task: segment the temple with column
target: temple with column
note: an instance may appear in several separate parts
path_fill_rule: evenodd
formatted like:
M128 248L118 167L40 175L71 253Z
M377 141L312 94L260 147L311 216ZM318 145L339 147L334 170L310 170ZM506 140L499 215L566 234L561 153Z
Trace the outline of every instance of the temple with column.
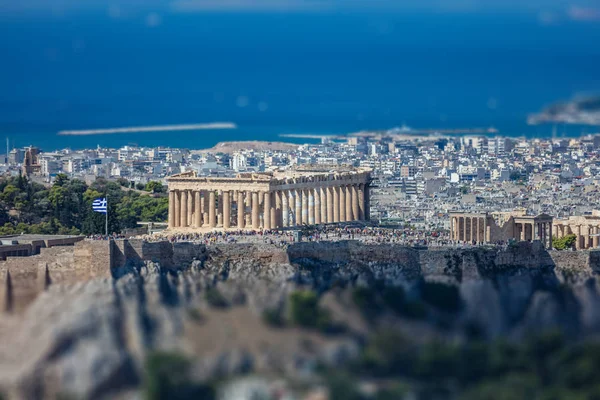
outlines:
M547 248L552 248L553 216L542 214L535 216L526 215L523 210L511 212L485 213L466 213L458 212L450 213L450 238L455 241L478 244L507 242L512 241L534 241L538 240Z
M600 210L593 210L591 215L581 216L573 216L562 219L556 219L553 228L553 236L560 238L571 234L576 235L575 248L578 249L596 249L600 248Z
M194 171L178 174L167 178L169 193L169 203L168 226L172 230L215 229L244 229L263 230L318 224L360 221L369 221L370 198L369 194L370 170L359 168L349 168L332 171L324 171L309 167L302 169L264 173L242 173L233 178L201 177Z

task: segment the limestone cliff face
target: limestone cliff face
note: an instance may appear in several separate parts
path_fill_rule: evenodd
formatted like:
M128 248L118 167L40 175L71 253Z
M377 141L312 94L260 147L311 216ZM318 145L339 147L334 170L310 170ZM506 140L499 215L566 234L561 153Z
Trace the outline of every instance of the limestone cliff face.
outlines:
M364 336L368 334L372 326L364 321L349 295L355 286L375 288L402 286L409 297L418 299L423 282L440 282L458 287L463 307L453 315L434 312L418 323L390 313L382 317L382 323L440 333L435 321L445 320L444 334L458 334L465 325L475 323L487 337L504 335L517 337L531 331L559 326L573 337L598 333L600 329L600 295L595 273L600 268L600 257L594 252L548 252L535 244L524 244L506 249L422 250L391 245L363 245L353 242L295 244L285 248L264 244L223 244L207 246L184 243L177 244L130 241L108 245L112 277L94 275L75 281L52 281L53 275L62 268L58 261L49 270L50 285L21 313L12 313L0 318L0 385L16 398L52 398L60 394L83 398L109 398L137 387L143 378L144 360L148 353L157 350L178 352L195 358L194 372L198 379L210 379L251 371L266 371L297 375L304 374L319 363L337 366L357 355ZM333 336L291 327L276 330L263 322L264 310L284 309L290 293L299 288L310 288L320 293L322 306L330 309L334 317L349 327L345 333ZM75 263L69 268L82 269L83 265Z

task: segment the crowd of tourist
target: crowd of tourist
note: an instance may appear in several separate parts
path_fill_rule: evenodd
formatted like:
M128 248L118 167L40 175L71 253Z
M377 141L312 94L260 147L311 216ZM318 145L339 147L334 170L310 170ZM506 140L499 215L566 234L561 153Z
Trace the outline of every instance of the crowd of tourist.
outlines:
M392 229L367 227L363 228L339 227L328 226L326 227L305 227L296 231L286 230L266 230L262 231L244 230L237 230L202 232L160 232L138 237L149 241L190 242L207 244L220 243L254 242L284 245L297 241L310 242L354 240L366 243L390 243L411 246L446 246L453 245L446 232L434 231L424 231L409 229Z
M359 228L326 226L322 227L306 227L299 230L264 230L260 231L248 230L218 230L206 232L171 232L165 231L134 237L151 242L168 241L172 243L183 242L188 242L204 244L231 243L263 243L284 246L298 241L307 242L340 241L352 240L367 244L394 244L417 247L466 247L479 246L483 243L454 241L449 239L449 232L431 230L399 229L364 227ZM126 235L114 233L110 235L91 235L86 238L89 240L112 240L126 239ZM496 246L506 247L509 243L500 243Z

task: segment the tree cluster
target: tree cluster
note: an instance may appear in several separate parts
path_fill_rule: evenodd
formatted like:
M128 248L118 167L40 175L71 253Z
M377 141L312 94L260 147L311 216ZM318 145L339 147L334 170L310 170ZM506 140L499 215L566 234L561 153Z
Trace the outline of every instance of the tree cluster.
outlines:
M119 233L126 229L136 227L137 221L162 222L167 219L168 209L168 198L164 193L164 186L158 182L151 182L143 188L149 193L132 190L128 187L99 177L91 186L78 179L69 179L65 174L58 174L52 186L48 187L31 181L24 176L0 178L0 235L25 233L46 234L96 234L103 233L105 228L105 215L92 211L92 203L95 199L107 197L108 201L108 218L109 232Z
M553 247L557 250L564 250L573 248L574 245L578 237L574 234L570 234L560 238L554 238L553 236L552 243Z

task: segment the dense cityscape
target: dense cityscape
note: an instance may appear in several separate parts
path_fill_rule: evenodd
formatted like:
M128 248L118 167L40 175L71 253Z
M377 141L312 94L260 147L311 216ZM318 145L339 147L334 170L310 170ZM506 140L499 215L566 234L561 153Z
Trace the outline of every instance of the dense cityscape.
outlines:
M548 214L556 218L592 215L600 189L600 135L588 135L578 138L534 139L478 136L445 137L404 135L395 131L356 134L343 141L323 137L321 143L298 145L279 143L251 143L239 142L203 150L196 150L127 146L117 149L60 150L53 152L41 152L34 147L12 149L3 168L6 175L16 176L21 172L39 183L52 184L59 173L91 184L98 178L119 182L121 186L144 190L150 182L160 182L166 187L166 176L195 170L201 177L232 177L240 173L285 170L308 165L324 166L333 169L342 166L366 167L372 169L370 216L378 224L432 231L446 231L450 229L449 212L512 212L519 210L528 215Z

